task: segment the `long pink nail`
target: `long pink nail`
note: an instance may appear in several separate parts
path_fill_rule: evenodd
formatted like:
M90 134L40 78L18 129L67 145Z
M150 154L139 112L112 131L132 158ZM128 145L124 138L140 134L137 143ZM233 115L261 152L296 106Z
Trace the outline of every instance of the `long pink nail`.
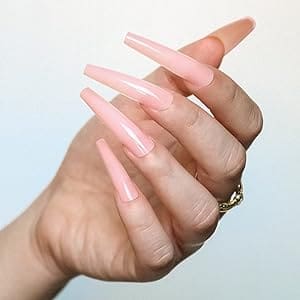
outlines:
M116 157L105 140L100 138L96 143L98 150L101 155L106 168L111 178L113 184L121 199L126 202L133 200L137 198L139 194L136 188L131 179L122 165Z
M190 83L198 88L200 88L208 85L212 82L214 75L213 71L210 68L186 55L150 40L132 33L127 33L124 41L127 45L152 59L167 69L172 72L186 80Z
M81 98L85 101L96 114L96 115L102 119L105 123L115 134L123 144L125 146L136 156L141 157L149 153L153 149L154 143L152 139L141 131L137 126L116 108L111 104L106 101L100 96L90 89L86 87L80 94Z
M172 93L146 81L125 74L101 67L96 66L92 65L87 65L84 71L84 74L118 91L124 95L144 105L157 110L163 110L169 107L173 101L173 97Z

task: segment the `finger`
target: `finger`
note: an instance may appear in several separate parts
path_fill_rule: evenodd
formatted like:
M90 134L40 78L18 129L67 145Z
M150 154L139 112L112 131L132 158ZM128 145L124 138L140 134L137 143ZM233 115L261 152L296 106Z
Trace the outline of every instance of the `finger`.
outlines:
M189 44L178 50L179 51L191 57L200 62L217 67L219 66L223 58L225 52L227 52L232 49L237 45L250 33L253 28L253 23L246 19L242 19L220 28L207 36ZM185 81L171 72L163 68L159 68L146 77L147 80L156 84L186 95L192 94L185 85Z
M181 250L187 251L189 249L201 246L213 233L217 225L219 218L219 208L216 199L210 194L206 188L202 185L181 165L177 161L169 152L166 148L156 142L154 148L146 155L142 157L137 157L125 148L125 152L134 164L150 182L155 192L174 218L173 225L173 230L177 239L178 239Z
M163 89L151 83L119 72L96 66L88 65L85 69L85 74L94 79L115 89L127 97L141 103L148 114L175 137L193 157L197 163L198 167L198 175L202 177L201 179L208 179L214 183L218 183L217 187L209 190L216 196L221 199L229 196L238 183L240 176L245 164L245 149L235 137L221 125L218 121L196 105L180 94Z
M210 85L204 87L199 89L194 87L192 87L194 95L202 101L210 110L216 119L236 137L244 146L247 149L259 134L262 131L263 121L262 113L259 107L247 94L243 89L224 73L216 69L211 68L214 74L214 78Z
M217 67L221 64L225 51L231 49L244 39L249 33L254 26L246 19L242 19L220 28L211 34L183 47L179 51L191 57L200 62ZM186 96L190 95L191 91L186 87L186 83L183 79L164 68L160 67L146 77L145 79L160 86L176 91ZM135 105L124 97L117 96L111 102L123 112L131 116L136 120L144 119L149 117L140 110Z
M131 157L141 158L137 163L136 159L137 166L145 165L141 169L145 175L151 182L155 191L168 209L177 221L181 239L185 242L202 242L210 236L214 230L219 215L217 202L211 194L192 176L181 166L165 148L157 144L140 130L136 125L109 103L108 103L95 93L89 89L85 89L81 95L82 97L93 110L115 134L126 148L132 153ZM178 182L182 183L179 186Z
M125 170L104 139L97 140L97 147L102 157L116 191L115 200L121 219L124 224L138 261L142 266L158 273L165 272L173 266L175 255L174 248L172 242L160 223L151 206L139 189L132 181Z
M219 66L225 54L229 52L241 42L254 28L255 22L250 18L244 18L223 26L207 36L188 45L182 48L178 51L198 61L215 67ZM145 78L148 80L159 85L181 92L185 93L186 95L191 94L185 85L185 81L171 71L171 72L163 68L159 68ZM125 38L125 42L127 45L129 41Z
M242 89L226 75L210 66L200 63L188 56L145 38L128 33L125 40L126 44L145 55L158 62L166 68L181 77L186 81L186 85L211 111L216 118L234 135L238 138L245 147L248 147L261 130L262 124L261 112L258 107Z

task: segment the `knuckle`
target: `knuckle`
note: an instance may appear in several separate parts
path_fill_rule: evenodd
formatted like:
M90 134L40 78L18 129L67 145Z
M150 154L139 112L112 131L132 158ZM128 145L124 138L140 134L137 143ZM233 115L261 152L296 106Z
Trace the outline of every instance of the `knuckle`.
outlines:
M153 178L162 178L170 176L173 172L174 163L172 157L165 148L157 143L154 151L153 151L146 156L143 162L143 169L146 174Z
M245 93L243 89L242 89L232 81L232 82L228 84L228 88L227 89L228 91L227 96L228 94L226 101L229 102L246 102L250 101L251 105L249 110L248 121L248 130L252 137L256 137L261 131L263 127L263 116L261 111L257 104L251 100L247 94ZM247 100L248 101L243 101L243 100Z
M236 177L240 176L240 175L244 169L246 164L246 152L243 146L239 143L234 143L229 153L225 162L224 172L223 176L227 179L231 180L232 179L236 179Z
M214 232L218 223L219 217L219 209L218 205L216 201L211 201L211 203L205 205L207 206L203 208L202 209L195 213L191 223L191 228L194 233L201 237L201 241L204 241L210 237Z
M241 90L238 85L237 85L231 80L229 80L224 88L226 88L225 90L227 91L224 96L225 96L225 102L232 103L239 99L241 95Z
M194 109L190 110L186 117L186 119L185 124L184 124L187 129L190 129L194 127L198 127L202 126L204 120L202 112L199 108L195 107Z
M262 112L258 106L254 103L253 104L249 112L249 124L248 129L252 137L257 137L262 130L263 126L263 117Z
M160 273L171 268L174 262L175 252L172 244L166 241L155 236L153 232L153 227L154 221L153 219L142 223L138 226L136 226L135 231L139 231L139 235L145 236L152 237L152 242L150 238L149 244L145 249L145 253L147 253L144 263L147 267L156 273Z
M138 223L135 227L135 232L138 232L143 235L151 235L151 232L155 222L153 218L148 218L150 219L145 220L139 224Z
M159 244L154 246L154 250L152 253L151 258L148 263L148 266L151 270L157 272L155 273L160 273L165 271L169 269L173 266L174 262L174 258L175 258L173 246L171 244L163 243L159 243Z

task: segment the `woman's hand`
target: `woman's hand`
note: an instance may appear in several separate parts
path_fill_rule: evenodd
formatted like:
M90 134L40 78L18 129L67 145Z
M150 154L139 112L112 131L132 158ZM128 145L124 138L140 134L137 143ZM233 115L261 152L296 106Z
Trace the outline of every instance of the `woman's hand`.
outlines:
M245 151L262 129L262 119L260 110L238 85L217 69L224 55L240 42L254 28L251 19L244 19L218 30L206 38L185 47L181 51L196 60L211 66L206 71L211 73L212 81L206 86L195 70L193 79L189 74L180 74L179 62L171 63L162 55L153 58L161 59L166 68L159 68L145 79L164 88L172 101L161 110L151 109L145 101L142 106L123 96L118 96L111 102L141 129L139 136L145 143L139 148L134 149L131 141L124 141L124 132L118 136L127 148L125 156L121 142L111 130L115 130L95 102L102 103L102 108L117 118L114 111L90 90L85 90L81 95L95 111L108 123L104 124L94 117L83 127L74 140L54 180L40 197L29 209L25 216L34 216L30 221L31 244L35 257L55 278L64 282L80 273L103 280L144 281L154 280L163 276L182 260L198 249L215 229L219 218L218 201L226 201L238 185L245 163ZM124 172L122 179L112 172L123 170L103 141L99 143L100 152L112 164L106 164L109 169L114 165L117 169L109 170L111 175L127 182L128 191L115 197L116 193L95 145L99 137L106 140L135 183L131 182ZM87 75L123 91L120 78L104 76L103 70L89 66L86 71ZM184 97L194 93L210 110L215 119ZM127 43L139 50L141 45L134 36L128 36ZM142 49L148 56L155 55L148 49ZM136 198L131 201L124 201L126 197Z

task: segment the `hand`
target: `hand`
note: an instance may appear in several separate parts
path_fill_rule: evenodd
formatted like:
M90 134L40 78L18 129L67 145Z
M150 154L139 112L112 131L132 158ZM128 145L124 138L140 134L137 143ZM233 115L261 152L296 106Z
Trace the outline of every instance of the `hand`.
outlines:
M188 80L179 77L163 68L159 68L146 78L149 81L172 91L173 101L170 107L163 111L152 110L145 105L141 106L123 96L116 97L112 103L155 140L155 146L150 156L138 157L128 153L124 155L122 146L110 129L94 117L85 125L74 139L56 176L44 194L33 207L39 212L34 225L34 248L39 259L52 273L59 274L65 279L81 274L104 280L145 281L158 279L171 270L176 264L201 247L202 243L211 235L216 227L219 217L217 201L224 201L229 197L239 183L245 163L245 151L260 131L262 126L262 119L260 111L257 106L238 85L217 69L224 54L230 50L246 35L251 31L253 24L247 18L220 30L208 37L185 47L181 51L199 61L209 65L214 77L212 83L200 89ZM104 165L95 147L95 140L104 137L135 182L139 199L126 203L120 199L114 200L114 190ZM209 108L215 117L214 119L185 98L193 92ZM197 170L199 182L192 176ZM172 72L176 66L166 65ZM87 93L83 97L98 97ZM196 82L201 78L192 78Z

